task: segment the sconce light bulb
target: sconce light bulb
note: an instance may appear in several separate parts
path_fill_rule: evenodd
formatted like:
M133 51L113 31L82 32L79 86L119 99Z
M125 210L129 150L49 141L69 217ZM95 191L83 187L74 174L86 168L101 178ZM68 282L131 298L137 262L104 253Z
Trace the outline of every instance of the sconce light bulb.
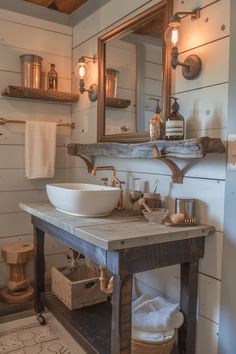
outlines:
M84 61L80 61L79 59L79 61L75 68L75 75L79 80L82 79L86 79L88 75L88 69L86 63Z
M176 46L177 42L178 42L179 36L178 28L173 28L172 31L171 40L173 45Z
M171 44L175 47L179 39L179 35L178 31L180 26L181 26L181 19L179 15L177 14L176 14L172 16L168 25L168 26L165 31L164 38L166 43Z
M83 79L85 75L85 70L84 66L80 66L79 69L79 75L81 79Z

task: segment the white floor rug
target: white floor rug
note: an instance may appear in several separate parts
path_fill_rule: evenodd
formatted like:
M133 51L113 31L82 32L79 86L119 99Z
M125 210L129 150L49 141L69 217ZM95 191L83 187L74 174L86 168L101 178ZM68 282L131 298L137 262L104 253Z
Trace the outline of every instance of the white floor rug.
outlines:
M0 354L53 354L75 354L75 351L71 350L69 345L60 337L59 333L54 325L52 319L47 319L47 325L41 326L35 318L36 317L30 317L28 318L14 321L3 324L0 325Z

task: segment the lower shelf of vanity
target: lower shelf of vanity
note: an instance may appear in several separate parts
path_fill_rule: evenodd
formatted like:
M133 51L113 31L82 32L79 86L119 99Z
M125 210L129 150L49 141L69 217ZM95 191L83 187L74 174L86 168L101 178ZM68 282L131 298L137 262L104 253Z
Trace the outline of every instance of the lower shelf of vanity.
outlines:
M70 310L51 292L46 292L41 295L41 300L48 309L54 316L67 330L75 339L87 354L111 354L111 323L112 305L108 302L90 306L77 310Z

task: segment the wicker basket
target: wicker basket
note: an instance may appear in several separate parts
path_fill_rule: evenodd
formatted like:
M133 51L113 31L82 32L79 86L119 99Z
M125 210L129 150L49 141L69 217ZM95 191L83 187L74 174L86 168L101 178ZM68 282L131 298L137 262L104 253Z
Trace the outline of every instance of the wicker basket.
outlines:
M170 354L174 345L176 341L176 333L175 331L175 335L170 339L165 340L154 343L150 343L142 341L139 341L132 339L132 348L131 353L134 354Z

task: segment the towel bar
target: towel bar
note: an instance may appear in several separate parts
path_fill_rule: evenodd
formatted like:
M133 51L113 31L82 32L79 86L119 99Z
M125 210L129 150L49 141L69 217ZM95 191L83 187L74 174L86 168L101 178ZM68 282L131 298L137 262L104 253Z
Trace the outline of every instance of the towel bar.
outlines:
M26 122L22 120L10 120L0 117L0 125L4 125L8 123L23 124L27 123ZM75 127L75 123L74 122L70 123L67 123L59 122L58 121L57 126L70 127L72 129L76 128Z

